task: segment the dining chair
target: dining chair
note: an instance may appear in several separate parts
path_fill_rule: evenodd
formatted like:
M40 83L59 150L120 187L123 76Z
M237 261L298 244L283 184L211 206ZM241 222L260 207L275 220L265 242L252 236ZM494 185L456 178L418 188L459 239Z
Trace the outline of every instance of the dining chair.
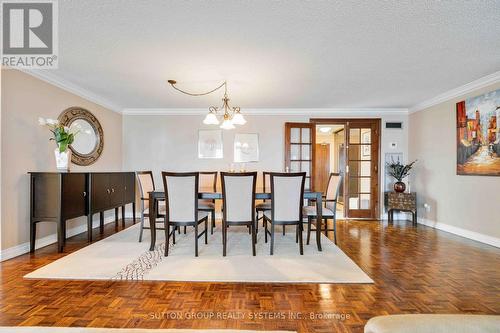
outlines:
M256 254L256 231L255 208L255 197L257 172L232 173L222 172L221 173L223 200L223 215L222 224L223 246L223 256L226 256L228 228L228 226L247 226L251 231L252 253L254 257Z
M205 235L205 244L208 244L208 213L203 211L199 211L198 206L198 196L199 172L190 173L162 172L162 178L164 186L167 210L165 216L165 235L166 241L165 252L165 256L168 256L170 241L170 236L172 236L175 245L175 230L183 225L185 227L190 226L194 227L195 251L195 256L198 257L198 240L201 236ZM200 223L205 223L205 229L202 233L198 233L198 227ZM169 229L173 226L173 230Z
M206 192L216 192L217 186L217 176L218 172L216 171L214 172L199 172L200 176L199 190ZM212 235L215 227L215 200L207 199L199 199L199 203L198 210L203 211L210 213L211 225L211 233Z
M271 210L271 204L270 200L266 200L264 199L263 201L257 204L255 208L257 217L257 222L262 219L263 220L265 210ZM270 188L270 172L263 172L262 175L262 192L266 193ZM259 217L259 213L262 213L262 216ZM264 227L264 220L262 223Z
M152 171L135 171L136 176L139 186L141 203L140 204L141 218L140 229L139 242L142 242L143 230L146 229L150 229L150 227L145 227L144 225L145 217L149 217L149 192L155 191L155 187L153 175ZM158 201L157 213L158 211L157 217L164 217L166 209L165 201ZM160 230L164 228L155 228Z
M306 172L300 172L298 173L270 173L271 187L271 211L264 211L265 233L265 241L267 244L267 237L269 233L271 237L270 255L273 255L274 249L274 243L275 225L296 225L296 235L299 245L300 254L303 255L303 247L302 232L303 228L302 219L302 212L304 193L304 187ZM268 231L268 223L271 223L271 231Z
M330 173L329 180L327 185L326 194L324 201L324 206L322 209L322 217L323 221L316 221L316 227L324 231L326 236L328 237L328 232L333 230L335 244L337 244L336 229L336 207L341 186L342 180L342 174L338 173ZM316 229L311 228L312 220L317 218L316 205L312 206L307 206L303 208L303 215L307 217L307 245L309 244L311 231ZM328 229L328 219L333 219L333 229ZM322 224L324 221L324 229L322 229Z

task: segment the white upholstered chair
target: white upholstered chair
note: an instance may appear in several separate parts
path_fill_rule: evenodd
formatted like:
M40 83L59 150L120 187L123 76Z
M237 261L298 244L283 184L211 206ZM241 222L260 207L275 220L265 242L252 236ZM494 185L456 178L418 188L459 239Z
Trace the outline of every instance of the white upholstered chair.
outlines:
M198 240L201 236L205 235L205 244L208 243L208 212L199 211L198 206L198 195L199 173L184 173L162 172L162 178L164 186L167 210L165 216L165 235L166 239L165 256L168 256L170 236L172 236L175 245L175 230L182 226L186 227L191 225L195 230L194 236L195 242L195 256L198 256ZM205 230L201 233L198 232L198 225L204 222L205 226Z
M155 191L155 186L152 171L137 171L136 176L139 186L141 203L140 204L141 219L140 228L139 242L142 242L143 229L151 229L148 227L144 227L145 217L149 217L149 192ZM163 217L166 210L165 201L159 201L157 209L158 217ZM162 228L156 228L159 229L164 229Z
M306 174L304 171L299 173L271 173L271 211L264 211L265 233L265 239L266 243L268 232L271 236L271 241L270 254L273 255L274 249L274 243L275 225L295 225L297 238L298 238L300 254L303 255L302 226L302 212L304 192L304 186ZM268 223L271 223L271 232L268 231Z
M213 172L199 172L199 191L208 192L216 192L217 186L217 176L218 172L217 171ZM215 227L215 200L207 199L199 199L199 203L198 210L203 211L210 213L211 225L211 235Z
M316 227L324 231L328 238L328 231L333 231L334 235L334 240L335 244L337 243L336 230L336 209L337 203L342 181L342 174L336 173L331 173L329 179L327 187L326 194L324 201L324 206L322 209L322 215L323 221L316 221ZM316 205L312 206L306 206L303 210L303 214L307 219L308 226L307 231L307 244L309 244L311 231L313 229L311 228L312 220L317 217L317 210ZM328 229L328 225L327 223L328 219L333 219L333 229ZM324 229L322 229L322 222L324 222Z
M237 173L231 173L221 172L223 199L223 216L222 223L223 245L223 256L226 256L228 237L228 226L246 226L250 228L252 248L252 255L256 255L255 243L256 241L255 199L257 172Z

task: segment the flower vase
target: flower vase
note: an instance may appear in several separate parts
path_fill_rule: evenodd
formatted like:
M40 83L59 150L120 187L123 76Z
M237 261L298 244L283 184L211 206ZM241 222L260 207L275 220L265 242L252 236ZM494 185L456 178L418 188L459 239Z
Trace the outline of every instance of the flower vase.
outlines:
M395 192L399 193L403 193L406 189L406 186L404 182L400 181L399 181L394 184L394 188Z
M55 153L55 157L57 170L62 171L69 171L70 167L71 159L71 151L68 147L65 152L60 152L59 148L56 148L54 152Z

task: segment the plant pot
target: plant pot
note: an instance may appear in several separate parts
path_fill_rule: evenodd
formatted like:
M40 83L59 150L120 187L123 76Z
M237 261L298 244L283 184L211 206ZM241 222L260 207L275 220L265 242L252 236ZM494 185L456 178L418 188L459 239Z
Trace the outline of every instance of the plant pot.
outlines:
M71 151L68 147L65 152L60 152L58 147L54 150L55 156L57 170L62 171L69 171L71 162Z
M406 190L406 186L404 182L399 181L394 184L394 188L395 192L400 193L402 193Z

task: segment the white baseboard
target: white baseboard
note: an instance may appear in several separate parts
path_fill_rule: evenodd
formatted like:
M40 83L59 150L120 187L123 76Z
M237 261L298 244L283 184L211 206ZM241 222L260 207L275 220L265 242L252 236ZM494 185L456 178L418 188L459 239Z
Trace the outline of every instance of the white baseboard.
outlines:
M433 221L420 217L417 218L418 223L427 226L457 235L463 237L476 241L490 245L495 247L500 248L500 238L498 238L483 234L457 227L446 224Z
M13 247L8 248L0 251L0 262L22 255L29 252L31 243L27 242ZM57 234L52 234L47 236L37 239L35 245L36 249L44 247L57 242ZM86 223L78 226L67 230L67 238L71 237L76 235L87 231L87 227ZM104 224L114 223L115 219L114 216L109 216L104 219ZM99 224L99 219L93 219L94 227ZM132 214L127 213L125 218L132 218Z

